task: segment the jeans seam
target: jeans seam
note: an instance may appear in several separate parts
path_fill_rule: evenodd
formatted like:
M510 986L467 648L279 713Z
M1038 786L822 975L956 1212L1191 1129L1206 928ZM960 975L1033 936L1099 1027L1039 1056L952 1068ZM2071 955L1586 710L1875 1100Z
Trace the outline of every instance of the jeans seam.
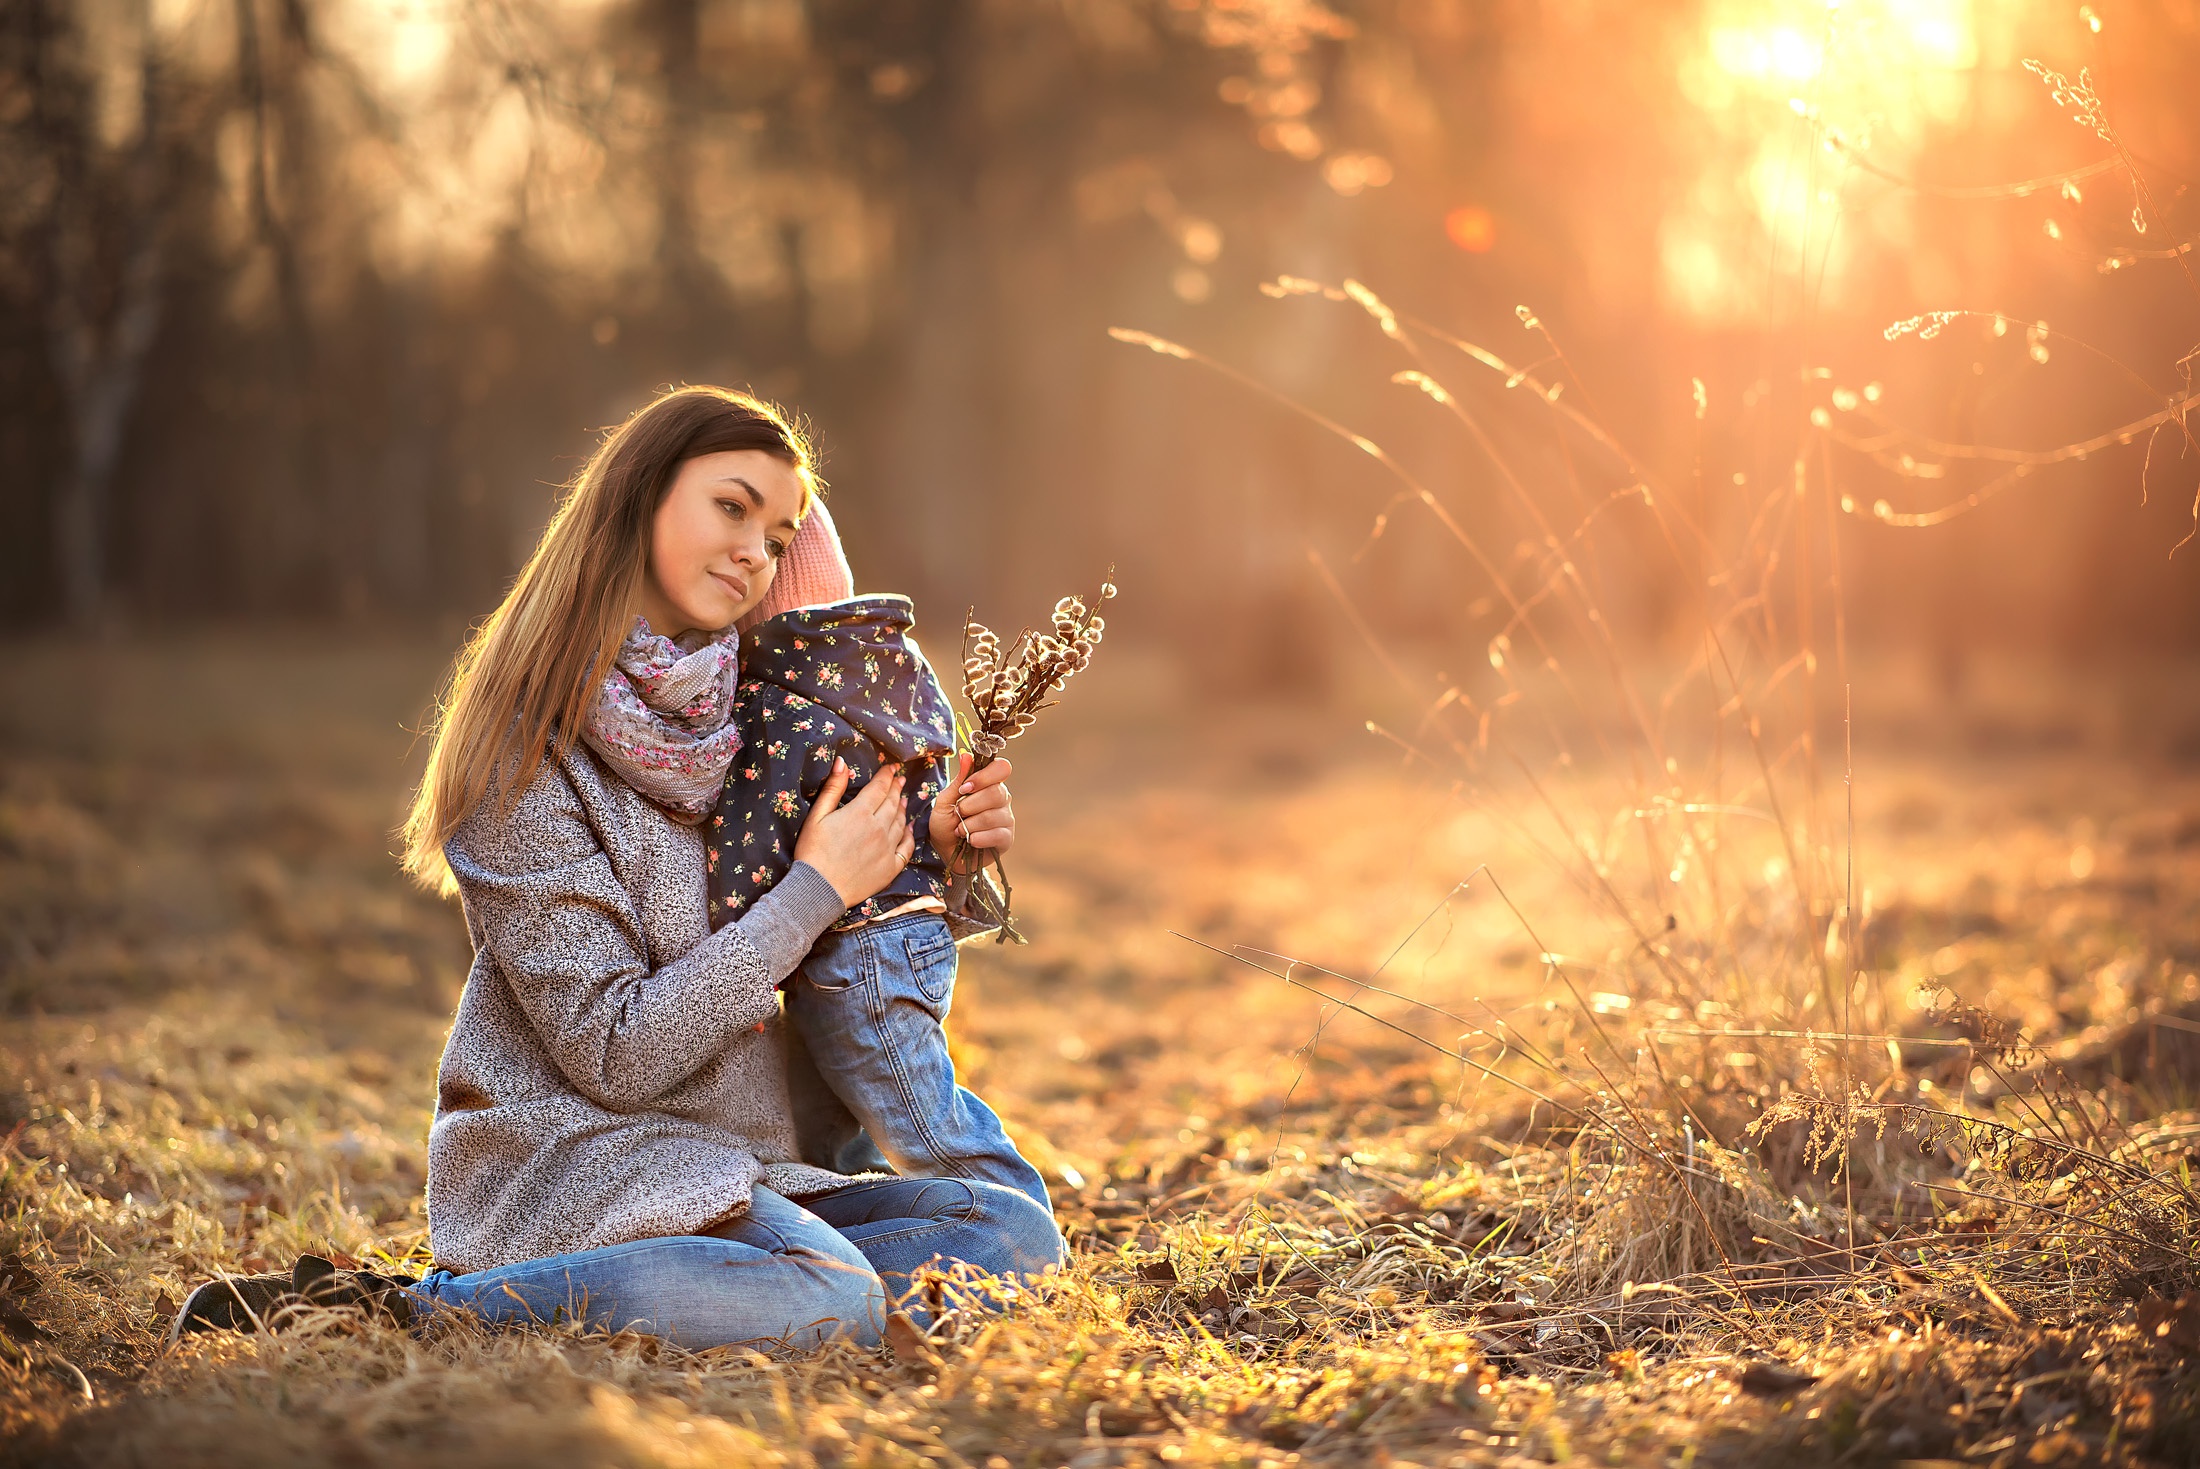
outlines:
M937 1183L954 1183L963 1187L968 1197L956 1207L961 1211L956 1218L948 1219L936 1214L927 1216L898 1214L890 1217L907 1219L917 1226L960 1226L990 1220L984 1205L983 1195L977 1181L948 1177L933 1178L908 1178L877 1182L853 1183L832 1190L830 1196L836 1198L883 1188L894 1189L911 1183L926 1186ZM846 1227L857 1227L860 1223L882 1221L858 1221ZM921 1198L924 1190L920 1187L916 1196ZM834 1225L835 1230L842 1230L843 1226Z
M902 955L909 967L913 982L920 993L935 1004L947 1005L953 989L953 976L951 972L943 994L937 997L932 996L921 977L917 955L909 946L909 940L905 935L901 942ZM947 945L949 962L953 962L953 947L951 942Z
M916 1133L922 1141L934 1166L945 1169L954 1163L941 1139L936 1135L915 1095L915 1089L902 1053L885 1021L885 1002L882 985L878 984L878 955L876 947L866 935L864 958L873 982L869 987L871 1017L879 1039L879 1048L886 1057L898 1091ZM954 1081L952 1061L949 1057L948 1065L950 1084Z
M882 1242L900 1242L923 1236L929 1232L982 1228L993 1222L985 1211L982 1195L970 1188L967 1201L960 1208L959 1216L954 1218L930 1217L910 1219L909 1227L866 1237L863 1245L875 1245ZM968 1180L940 1180L962 1183L969 1189Z
M576 1321L587 1321L592 1314L591 1301L598 1293L569 1266L563 1267L562 1278L547 1271L531 1277L513 1273L498 1281L492 1291L508 1294L526 1308L530 1321L555 1320L561 1312L570 1312ZM823 1267L828 1273L857 1270L857 1265L800 1245L788 1244L779 1230L770 1231L783 1244L780 1250L764 1251L770 1258L762 1261L730 1261L721 1259L710 1262L715 1269L739 1264L760 1265L792 1263L813 1271ZM736 1244L755 1251L763 1247L713 1236L668 1236L626 1242L621 1262L685 1249L694 1243L705 1242L716 1245ZM454 1275L439 1283L437 1294L429 1296L410 1291L436 1309L478 1309L472 1294L464 1301L445 1299L440 1288L469 1277ZM549 1317L518 1293L521 1288L539 1291L563 1285L564 1300L548 1304ZM864 1261L874 1279L878 1272ZM868 1301L871 1291L858 1287Z
M617 1245L597 1247L623 1251L619 1257L622 1261L658 1254L670 1250L683 1250L701 1242L714 1246L741 1245L751 1249L762 1248L743 1241L731 1240L721 1236L697 1235L670 1235L622 1242ZM508 1285L520 1277L518 1272L531 1262L522 1262L519 1266L505 1267L514 1273L508 1274L501 1284ZM489 1271L481 1271L448 1277L451 1282L461 1281ZM571 1266L563 1267L566 1279L570 1282L573 1274ZM541 1278L549 1279L549 1271L544 1271ZM574 1252L593 1254L594 1250ZM775 1237L784 1238L773 1230Z
M928 1233L952 1230L967 1227L968 1221L955 1222L923 1221L908 1228L866 1237L862 1244L874 1246L884 1243L900 1243L924 1236Z

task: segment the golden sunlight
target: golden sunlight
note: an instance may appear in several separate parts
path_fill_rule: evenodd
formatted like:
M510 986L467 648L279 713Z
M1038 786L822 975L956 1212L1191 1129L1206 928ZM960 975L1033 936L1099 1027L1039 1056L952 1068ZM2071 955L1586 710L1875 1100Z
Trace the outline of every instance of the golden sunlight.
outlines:
M1980 60L1972 0L1737 0L1711 9L1696 43L1684 50L1677 81L1705 137L1694 187L1680 193L1661 226L1661 284L1667 303L1705 325L1790 315L1806 297L1827 305L1839 300L1856 260L1874 243L1896 243L1907 222L1899 207L1836 227L1847 166L1833 142L1868 153L1882 167L1900 170L1939 128L1958 122L1971 104ZM1807 274L1806 291L1775 286Z

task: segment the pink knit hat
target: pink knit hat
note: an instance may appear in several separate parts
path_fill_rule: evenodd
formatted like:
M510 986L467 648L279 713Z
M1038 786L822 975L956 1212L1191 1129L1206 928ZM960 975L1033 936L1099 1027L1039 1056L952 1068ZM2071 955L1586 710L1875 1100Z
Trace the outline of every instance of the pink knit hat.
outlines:
M737 621L736 626L742 633L778 614L799 608L846 600L854 595L853 580L833 521L822 497L812 494L809 509L780 562L772 585L759 605Z

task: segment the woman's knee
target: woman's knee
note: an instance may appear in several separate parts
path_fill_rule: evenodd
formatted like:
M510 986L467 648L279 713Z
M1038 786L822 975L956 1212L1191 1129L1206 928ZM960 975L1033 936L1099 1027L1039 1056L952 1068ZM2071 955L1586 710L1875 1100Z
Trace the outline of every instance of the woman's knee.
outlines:
M850 1340L867 1347L879 1343L888 1307L884 1284L859 1249L836 1229L789 1199L759 1185L753 1192L749 1209L714 1232L753 1252L746 1260L766 1273L744 1280L738 1267L725 1273L722 1286L734 1309L754 1309L768 1300L772 1316L784 1319L784 1338L789 1345L807 1349L832 1340Z
M787 1344L806 1350L838 1339L866 1348L879 1345L890 1305L882 1279L858 1256L855 1263L799 1247L779 1257L782 1264L800 1270L806 1287L786 1293Z
M1066 1260L1066 1244L1053 1213L1019 1190L977 1181L957 1180L973 1193L974 1219L1001 1243L1004 1259L991 1267L996 1274L1037 1274Z

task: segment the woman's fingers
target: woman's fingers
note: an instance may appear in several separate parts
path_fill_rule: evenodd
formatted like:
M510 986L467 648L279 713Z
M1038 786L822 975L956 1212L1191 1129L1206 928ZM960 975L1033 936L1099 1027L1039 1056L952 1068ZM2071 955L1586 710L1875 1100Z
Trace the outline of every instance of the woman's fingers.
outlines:
M935 811L951 809L972 763L972 756L966 752L955 754L952 772L942 783L940 790L933 803Z
M982 814L1008 809L1011 798L1008 789L1002 785L990 785L971 795L958 797L954 803L954 807L966 821Z
M967 756L965 764L957 773L963 777L955 788L956 794L966 798L978 795L992 788L1004 784L1013 773L1012 763L1007 758L999 758L974 774L967 773Z
M965 821L961 834L965 843L973 848L988 849L1003 845L1013 831L1013 825L1004 818L996 818Z
M970 871L1013 846L1015 819L1007 783L1014 771L1011 762L1000 758L973 774L969 754L958 755L951 778L945 782L933 806L928 830L933 845L957 872ZM972 852L984 853L974 864L970 858Z
M981 789L975 794L958 798L955 807L958 818L958 828L974 846L985 847L995 844L974 839L981 834L1012 828L1014 823L1010 794L1006 786L995 784Z
M805 832L815 827L826 815L839 808L850 780L850 773L845 761L836 757L833 766L821 788L804 822Z
M907 778L898 766L887 764L853 797L844 796L852 777L845 761L837 759L797 839L795 857L814 866L850 907L879 891L906 867L912 853L902 797Z
M850 806L872 816L897 807L905 778L898 766L887 766L850 800Z

